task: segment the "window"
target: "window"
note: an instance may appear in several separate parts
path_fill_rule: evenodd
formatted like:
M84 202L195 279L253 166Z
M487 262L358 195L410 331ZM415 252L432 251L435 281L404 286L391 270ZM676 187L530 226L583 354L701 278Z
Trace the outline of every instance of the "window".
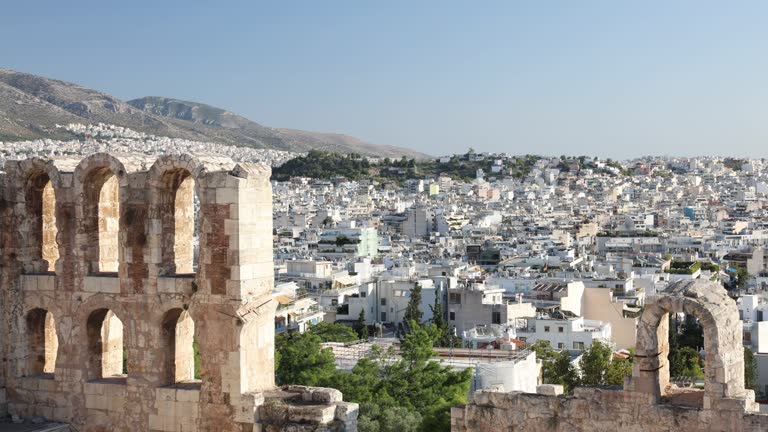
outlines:
M120 319L109 309L100 309L91 313L87 322L87 332L89 349L88 366L88 379L94 379L124 377L127 372L127 364L124 357L123 336L123 325Z
M338 299L333 299L332 298L331 303L333 306L337 306L338 304Z
M518 339L523 342L526 342L527 341L527 337L519 337Z
M564 343L560 342L559 341L557 348L560 349L564 349Z
M573 349L576 350L584 350L584 343L582 342L573 342Z
M55 211L56 207L56 199L52 183L47 174L40 172L31 176L27 182L25 190L26 217L22 224L26 224L27 228L22 239L28 246L30 255L26 257L29 261L29 265L24 271L37 272L50 272L55 271L55 262L59 258L58 247L56 240L57 230Z
M387 313L385 312L381 312L381 320L382 322L386 322L387 318Z
M545 326L544 328L544 332L550 332L550 326Z
M47 375L54 374L58 347L58 341L54 319L51 313L43 309L38 308L29 312L26 322L27 326L27 331L28 361L26 375L30 376Z
M195 271L198 255L194 239L197 229L195 202L197 198L195 191L195 184L190 172L185 169L172 169L164 173L160 181L159 190L158 214L161 219L162 233L162 261L161 270L162 274L190 274Z
M459 293L449 293L449 304L461 304L461 294Z
M564 331L564 327L560 326L558 328L558 332L561 333L565 332Z
M455 318L455 313L454 311L450 311L449 314L449 320L453 321L457 318Z
M387 299L385 298L381 298L380 301L381 306L386 306L387 304Z
M108 167L93 169L84 182L84 204L83 213L85 226L83 232L88 233L89 238L87 251L88 271L93 274L118 272L119 254L119 218L120 214L119 187L118 179Z
M367 292L363 291L360 292L360 297L362 298L366 298L367 296Z
M193 319L187 311L180 309L174 309L166 313L163 323L163 339L167 348L166 365L165 369L166 373L165 379L167 384L195 382L199 377L199 372L196 367L195 356L195 344L194 340L195 326Z
M492 324L501 324L501 313L496 311L492 312Z

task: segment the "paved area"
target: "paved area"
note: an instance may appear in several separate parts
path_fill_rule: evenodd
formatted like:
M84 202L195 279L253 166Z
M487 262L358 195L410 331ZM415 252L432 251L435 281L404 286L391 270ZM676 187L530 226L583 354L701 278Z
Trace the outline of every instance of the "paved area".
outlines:
M0 420L0 432L69 432L71 431L68 425L59 423L46 423L34 424L28 421L20 424L16 424L7 420Z

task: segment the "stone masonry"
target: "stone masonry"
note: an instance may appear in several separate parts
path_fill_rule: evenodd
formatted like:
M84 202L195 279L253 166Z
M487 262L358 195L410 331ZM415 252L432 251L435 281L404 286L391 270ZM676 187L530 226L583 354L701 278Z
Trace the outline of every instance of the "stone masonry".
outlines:
M299 387L276 388L274 378L274 322L272 236L272 202L269 167L259 164L235 164L229 159L212 156L165 156L155 160L142 155L95 154L82 160L29 160L8 162L0 179L0 276L2 363L0 370L0 413L66 422L79 431L356 431L357 404L344 403L337 390Z
M753 391L744 388L744 354L741 336L741 325L736 304L719 283L696 280L675 282L654 298L648 299L638 325L636 354L632 376L625 380L624 388L576 388L570 395L556 395L551 386L540 386L539 394L478 392L468 405L451 409L452 431L606 431L648 432L665 431L718 431L749 432L768 431L768 415L759 414ZM668 314L682 312L696 316L703 327L706 357L704 390L682 389L670 384L668 357Z

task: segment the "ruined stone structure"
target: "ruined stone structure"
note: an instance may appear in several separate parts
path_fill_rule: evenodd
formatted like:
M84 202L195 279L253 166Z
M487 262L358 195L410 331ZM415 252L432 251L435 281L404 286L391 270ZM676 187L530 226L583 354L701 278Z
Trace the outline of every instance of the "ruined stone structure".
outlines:
M272 202L269 167L257 164L234 164L231 160L217 157L167 156L154 160L141 155L119 156L98 153L81 160L29 160L7 163L0 179L0 280L2 363L0 370L0 408L20 417L37 417L70 423L77 431L356 431L357 405L344 403L338 390L295 387L276 389L274 378L274 322L272 236Z
M570 395L553 395L550 386L543 386L540 394L478 392L470 404L452 409L452 431L612 431L728 431L749 432L768 431L768 415L758 414L753 391L744 388L744 359L741 325L736 304L719 283L697 280L676 282L647 302L638 325L636 354L632 377L626 380L623 388L578 388ZM704 390L682 389L670 384L668 356L668 314L681 312L695 316L703 326L706 357Z

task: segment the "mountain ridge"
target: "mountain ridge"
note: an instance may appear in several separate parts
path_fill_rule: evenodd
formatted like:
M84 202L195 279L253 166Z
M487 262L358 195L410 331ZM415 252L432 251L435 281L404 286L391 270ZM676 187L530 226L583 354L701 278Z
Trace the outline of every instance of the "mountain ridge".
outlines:
M428 155L408 149L392 146L371 144L360 139L339 133L326 133L268 127L227 110L202 103L160 96L151 96L124 101L105 93L65 81L0 68L0 141L11 141L47 138L56 139L71 139L72 135L55 125L74 123L101 123L112 124L153 135L240 146L304 152L314 149L392 157L402 156L422 158Z

